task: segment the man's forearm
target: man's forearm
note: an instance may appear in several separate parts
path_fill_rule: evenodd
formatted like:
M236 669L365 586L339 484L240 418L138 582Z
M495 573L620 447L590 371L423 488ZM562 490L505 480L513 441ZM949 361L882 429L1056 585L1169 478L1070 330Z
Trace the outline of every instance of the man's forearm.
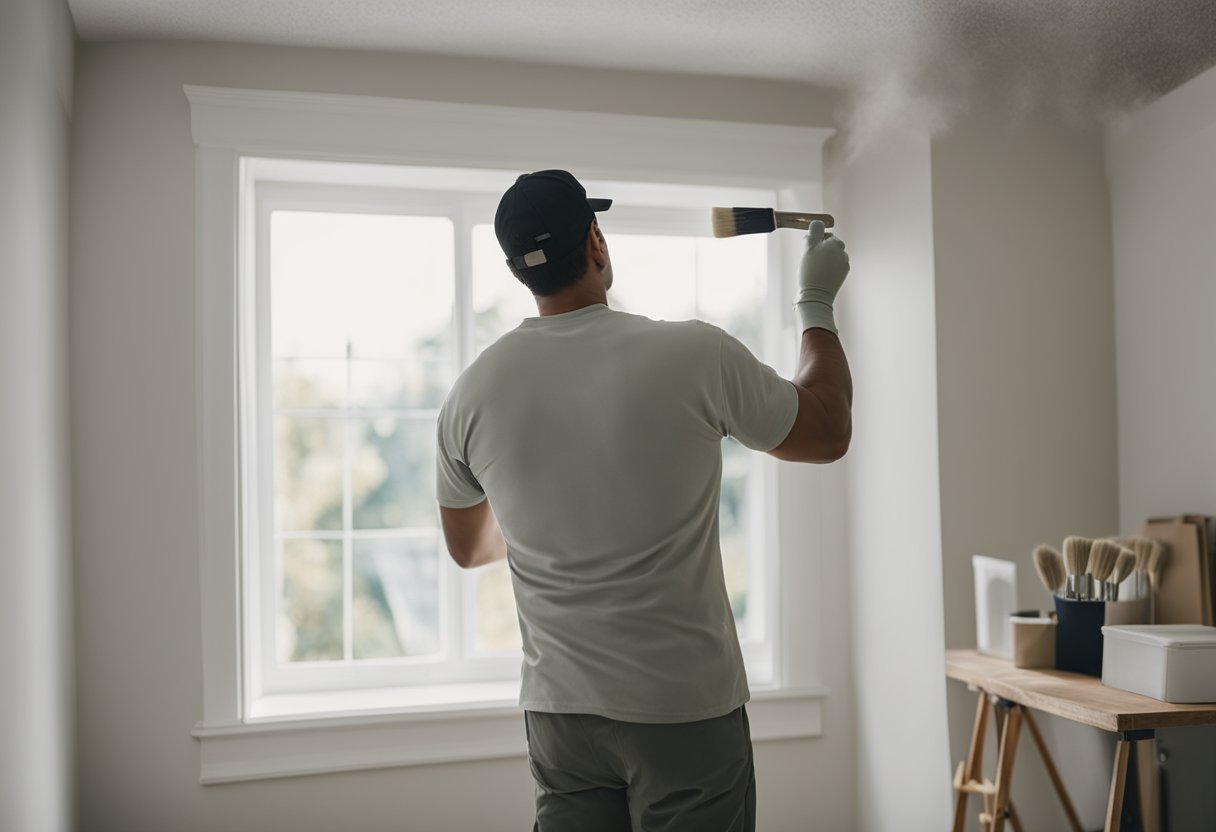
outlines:
M781 459L805 462L829 462L841 458L848 449L852 433L851 407L852 403L852 381L848 363L838 336L823 328L810 328L802 333L798 369L791 380L799 397L798 414L787 438L770 453Z
M801 340L798 368L792 380L795 384L810 391L823 401L831 423L844 427L851 426L851 409L853 394L851 375L847 359L838 336L824 329L812 328L804 331Z
M488 564L503 559L506 555L505 540L487 499L482 502L467 508L452 508L440 506L441 524L447 548L454 561L461 567L466 569Z

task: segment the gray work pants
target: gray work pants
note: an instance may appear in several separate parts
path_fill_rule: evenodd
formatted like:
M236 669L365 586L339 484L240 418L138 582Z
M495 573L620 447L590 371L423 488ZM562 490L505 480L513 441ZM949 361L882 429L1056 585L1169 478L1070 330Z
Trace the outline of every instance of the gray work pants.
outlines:
M750 732L746 712L742 708L713 719L685 723L651 724L624 722L586 714L558 714L530 711L525 712L530 764L536 784L536 832L755 832L755 783Z

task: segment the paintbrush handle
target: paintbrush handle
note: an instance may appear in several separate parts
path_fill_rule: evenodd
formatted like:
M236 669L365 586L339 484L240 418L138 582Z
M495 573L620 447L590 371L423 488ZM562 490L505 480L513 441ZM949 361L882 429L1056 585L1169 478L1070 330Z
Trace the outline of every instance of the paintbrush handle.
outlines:
M811 222L818 220L823 222L825 226L830 228L834 226L834 216L824 213L810 213L774 211L776 228L808 229Z

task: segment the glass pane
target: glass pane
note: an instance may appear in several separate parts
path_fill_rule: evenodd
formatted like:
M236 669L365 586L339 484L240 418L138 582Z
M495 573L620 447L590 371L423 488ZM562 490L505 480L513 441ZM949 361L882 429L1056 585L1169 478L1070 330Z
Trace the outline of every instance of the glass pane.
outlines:
M606 235L614 272L614 282L609 294L609 303L614 308L660 320L688 320L696 316L697 288L697 238L645 235L612 234Z
M522 645L508 564L505 560L476 570L476 615L475 648L477 652L497 652L519 650Z
M279 661L285 662L343 659L342 545L340 541L302 540L281 540L281 579L276 646Z
M271 216L271 291L272 351L275 356L301 358L345 358L349 354L362 358L405 358L438 351L448 355L455 281L454 225L448 217L435 217L288 211L274 211Z
M353 568L353 657L358 659L429 655L440 651L439 567L437 538L429 535L421 538L355 541Z
M760 328L767 276L767 242L764 235L749 235L727 241L701 238L696 241L697 283L697 317L718 325L742 341L755 353L763 348Z
M475 351L479 354L484 348L518 325L523 318L538 315L532 293L509 271L491 225L475 225L472 235L474 338Z
M275 416L274 473L274 510L276 531L334 530L342 528L343 482L343 446L341 421L332 418Z
M350 403L353 408L439 409L450 385L451 368L448 357L436 351L429 354L421 352L407 360L377 360L367 359L351 361Z
M748 496L749 451L732 438L722 442L723 472L720 503L720 537L724 572L729 599L737 622L742 623L747 617L749 576L748 551L749 526Z
M409 528L435 528L439 524L435 493L435 420L384 417L371 420L353 420L356 441L352 464L352 489L354 529Z
M346 373L345 361L341 359L286 359L280 358L273 361L273 404L276 409L329 409L342 407L345 399Z

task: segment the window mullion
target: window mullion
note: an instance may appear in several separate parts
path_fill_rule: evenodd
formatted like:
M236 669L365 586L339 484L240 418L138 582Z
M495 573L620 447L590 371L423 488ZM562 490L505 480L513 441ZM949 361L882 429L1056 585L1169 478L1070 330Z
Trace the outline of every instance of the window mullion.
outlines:
M455 283L453 316L454 320L455 358L454 369L456 373L467 367L473 359L474 343L472 268L472 232L473 222L467 206L458 211L453 211L451 217L455 227L454 243Z
M348 338L346 346L344 389L343 442L343 557L342 561L343 621L343 657L346 662L353 661L353 570L352 566L353 552L353 492L352 473L354 454L354 424L351 414L350 404L352 400L352 347Z
M454 298L455 344L455 360L454 377L467 368L474 358L474 330L472 256L472 235L473 219L468 205L460 205L451 215L455 228L454 240L455 286ZM467 586L471 576L458 568L445 556L445 545L440 534L438 547L450 578L445 598L450 611L449 619L450 623L449 661L462 664L467 657L468 633L474 608L467 601L469 597Z

